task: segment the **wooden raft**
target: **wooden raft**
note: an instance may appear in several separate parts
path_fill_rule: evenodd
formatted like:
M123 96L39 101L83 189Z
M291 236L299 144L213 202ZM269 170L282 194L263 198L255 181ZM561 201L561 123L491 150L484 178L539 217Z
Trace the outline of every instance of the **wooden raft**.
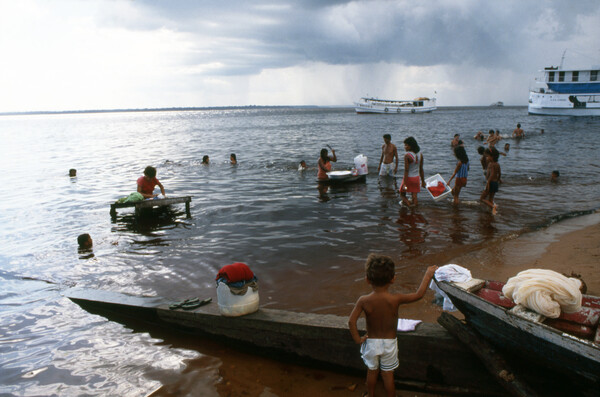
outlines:
M191 196L185 196L183 197L172 197L160 199L146 200L136 202L122 203L114 203L110 205L110 213L112 217L116 216L117 212L117 208L135 207L135 215L138 216L143 209L150 209L150 208L166 206L174 204L185 203L186 215L191 217L190 208Z

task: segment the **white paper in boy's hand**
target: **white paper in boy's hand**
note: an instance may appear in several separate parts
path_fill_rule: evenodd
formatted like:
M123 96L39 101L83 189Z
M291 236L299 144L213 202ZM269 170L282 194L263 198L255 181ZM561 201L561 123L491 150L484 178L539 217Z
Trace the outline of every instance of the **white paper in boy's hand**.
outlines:
M402 332L413 331L415 330L417 325L422 322L421 320L403 319L398 319L398 321L397 330Z

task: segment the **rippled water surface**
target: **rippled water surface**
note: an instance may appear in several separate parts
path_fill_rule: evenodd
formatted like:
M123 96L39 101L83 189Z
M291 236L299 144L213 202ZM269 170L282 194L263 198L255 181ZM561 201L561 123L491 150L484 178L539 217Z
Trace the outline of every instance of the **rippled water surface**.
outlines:
M446 108L428 115L396 116L356 115L352 109L262 109L21 116L0 116L0 167L4 191L0 209L0 320L0 393L24 395L81 394L144 395L159 387L171 373L180 373L187 359L204 357L196 350L169 346L145 333L135 333L118 324L87 313L61 295L68 287L76 286L171 298L214 295L214 277L220 267L238 260L250 264L261 283L261 305L292 310L346 315L357 296L364 292L363 263L369 252L387 253L397 260L401 287L415 288L426 265L447 263L453 256L546 224L565 214L599 208L600 123L597 118L564 118L527 116L526 108ZM396 179L378 180L376 170L384 134L389 132L402 153L402 139L414 135L422 148L426 177L438 173L448 180L456 161L448 145L456 132L464 139L471 162L468 184L461 194L464 203L455 208L446 200L435 202L422 191L418 209L400 208ZM494 217L476 202L484 182L473 136L478 130L498 129L508 137L519 121L528 135L523 141L504 139L512 145L508 155L500 159L504 181L496 198L501 211ZM131 210L123 209L111 220L108 204L136 190L135 182L146 165L154 165L169 196L192 196L190 219L179 205L136 220ZM334 147L339 158L333 169L349 169L359 152L369 157L370 172L365 183L331 187L326 191L317 189L315 168L320 149L328 144ZM87 231L94 239L93 254L77 252L76 236ZM214 379L214 358L207 357L203 376ZM553 169L561 170L560 182L551 184L548 177ZM296 164L304 158L312 169L298 173ZM228 162L230 152L236 152L239 164L232 167ZM68 168L77 168L77 178L68 178ZM209 154L211 165L201 165L201 157Z

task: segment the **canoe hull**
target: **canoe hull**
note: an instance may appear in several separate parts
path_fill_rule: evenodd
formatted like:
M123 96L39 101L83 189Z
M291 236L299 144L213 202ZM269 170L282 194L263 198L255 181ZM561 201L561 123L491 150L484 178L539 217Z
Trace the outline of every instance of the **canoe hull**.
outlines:
M229 317L221 316L215 303L192 310L170 310L167 302L158 298L142 298L108 292L80 289L71 289L64 294L87 311L117 320L127 317L169 327L178 331L196 332L213 337L241 343L245 346L253 346L261 353L269 352L270 356L296 357L324 364L348 372L364 374L365 366L360 357L359 346L354 343L349 332L346 317L306 313L300 313L270 309L260 309L255 313L240 317ZM434 392L469 393L482 393L488 395L501 395L501 390L471 352L466 349L438 324L419 324L417 331L398 333L398 342L400 354L400 367L394 372L398 384ZM365 330L364 318L359 323L359 329Z
M546 325L530 321L514 314L508 310L496 305L447 282L437 282L438 286L449 296L455 306L464 314L467 321L471 325L490 342L503 350L519 357L537 366L550 368L569 377L577 388L584 390L600 390L600 349L592 343L563 333Z

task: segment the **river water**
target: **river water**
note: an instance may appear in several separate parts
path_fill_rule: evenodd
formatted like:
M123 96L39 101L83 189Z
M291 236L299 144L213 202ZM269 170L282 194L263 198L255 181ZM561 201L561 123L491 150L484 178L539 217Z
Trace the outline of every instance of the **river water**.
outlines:
M0 210L0 395L146 395L166 384L191 383L187 363L194 359L194 386L179 386L208 395L220 393L216 387L222 380L215 373L227 352L217 344L166 341L83 311L61 294L73 286L176 299L192 296L215 297L214 277L221 266L238 261L247 263L259 278L261 306L298 311L347 315L358 296L366 292L363 265L369 252L387 253L397 261L398 289L415 289L427 265L441 265L464 253L478 250L495 241L510 239L567 217L576 216L600 207L600 124L597 118L528 117L526 108L443 108L431 114L399 116L356 115L350 108L258 108L187 111L0 116L0 174L4 190ZM446 199L436 202L422 191L418 208L401 208L397 191L400 178L379 179L376 172L384 133L391 134L402 155L404 138L414 135L422 148L426 176L440 173L447 181L456 163L449 146L454 133L460 133L472 162L468 183L461 193L462 205L455 207ZM136 190L135 182L147 165L155 166L169 196L192 196L190 219L180 205L136 221L131 210L121 209L116 218L109 217L109 203ZM474 134L491 128L500 130L511 150L500 159L503 181L496 199L500 213L494 216L476 201L484 184ZM329 143L337 152L336 170L351 169L355 155L364 154L370 159L367 182L317 190L316 164L320 149ZM78 252L76 238L80 233L90 233L94 241L93 252ZM508 138L519 121L527 136L521 142ZM550 183L550 172L556 168L561 174L558 183ZM299 160L307 160L310 170L298 172ZM233 167L228 161L230 152L236 153L239 164ZM210 166L201 165L202 155L210 155ZM69 178L68 169L77 168L77 178Z

